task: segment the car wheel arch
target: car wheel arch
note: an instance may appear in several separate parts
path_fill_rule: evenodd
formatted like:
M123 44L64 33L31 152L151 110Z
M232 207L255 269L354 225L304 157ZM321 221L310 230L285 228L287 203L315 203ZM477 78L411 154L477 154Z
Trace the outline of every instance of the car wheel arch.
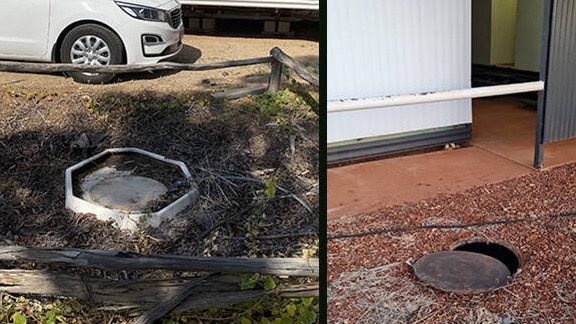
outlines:
M63 42L66 36L70 31L79 26L84 25L90 24L94 24L98 25L107 29L116 35L122 44L122 60L123 64L126 64L127 60L126 46L124 41L116 31L108 25L96 20L82 20L73 23L69 25L61 31L58 36L57 41L53 44L51 58L54 63L61 63L60 56L60 49Z

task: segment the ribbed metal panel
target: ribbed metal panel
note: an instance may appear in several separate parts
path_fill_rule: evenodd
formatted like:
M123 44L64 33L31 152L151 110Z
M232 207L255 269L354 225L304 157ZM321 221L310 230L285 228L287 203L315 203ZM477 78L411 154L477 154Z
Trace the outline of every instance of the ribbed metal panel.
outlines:
M574 0L555 0L553 6L553 16L550 33L550 44L548 56L548 67L546 83L546 106L544 112L544 142L548 142L575 137L576 133L576 5Z
M180 3L184 5L224 6L233 7L241 7L264 8L290 9L319 10L319 0L181 0Z
M447 130L440 130L435 132L404 136L400 138L395 138L379 140L364 143L362 142L332 147L328 147L327 152L327 161L329 165L337 163L346 162L362 161L362 160L385 155L389 153L400 152L416 148L423 148L434 147L448 143L457 143L469 140L471 137L471 130L469 124L468 126Z
M327 6L327 100L355 99L469 88L471 83L471 0L465 0L330 0ZM329 113L327 120L328 142L333 143L467 123L471 122L471 101L467 100L396 107L341 113Z

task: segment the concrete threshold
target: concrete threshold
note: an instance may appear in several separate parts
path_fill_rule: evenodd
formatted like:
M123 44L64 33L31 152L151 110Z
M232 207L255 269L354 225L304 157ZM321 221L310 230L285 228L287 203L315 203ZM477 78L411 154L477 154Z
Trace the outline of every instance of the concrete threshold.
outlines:
M385 207L403 203L413 202L433 197L441 193L454 193L485 184L494 183L528 174L538 170L477 147L466 147L457 149L438 151L427 153L380 160L328 169L327 180L327 215L328 221L350 216L371 213Z

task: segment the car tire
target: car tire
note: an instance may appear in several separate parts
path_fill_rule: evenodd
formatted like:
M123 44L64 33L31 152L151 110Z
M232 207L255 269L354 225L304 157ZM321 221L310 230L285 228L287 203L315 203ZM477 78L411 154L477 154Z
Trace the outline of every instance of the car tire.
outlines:
M121 40L114 32L102 26L94 24L84 24L76 27L66 34L60 47L60 61L63 63L75 63L80 64L103 65L123 64L123 52L124 48ZM69 72L66 74L70 76L77 82L91 84L100 84L110 82L116 75L112 73Z

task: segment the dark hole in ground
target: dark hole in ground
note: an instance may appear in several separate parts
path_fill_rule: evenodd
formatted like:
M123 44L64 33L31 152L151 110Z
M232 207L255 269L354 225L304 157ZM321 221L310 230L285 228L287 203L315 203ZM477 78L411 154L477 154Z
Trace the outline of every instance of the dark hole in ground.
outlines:
M503 245L497 243L489 242L471 242L462 244L454 248L455 251L465 251L478 253L486 255L494 258L502 262L509 270L510 274L514 274L518 270L520 263L518 256L514 251L507 247Z

